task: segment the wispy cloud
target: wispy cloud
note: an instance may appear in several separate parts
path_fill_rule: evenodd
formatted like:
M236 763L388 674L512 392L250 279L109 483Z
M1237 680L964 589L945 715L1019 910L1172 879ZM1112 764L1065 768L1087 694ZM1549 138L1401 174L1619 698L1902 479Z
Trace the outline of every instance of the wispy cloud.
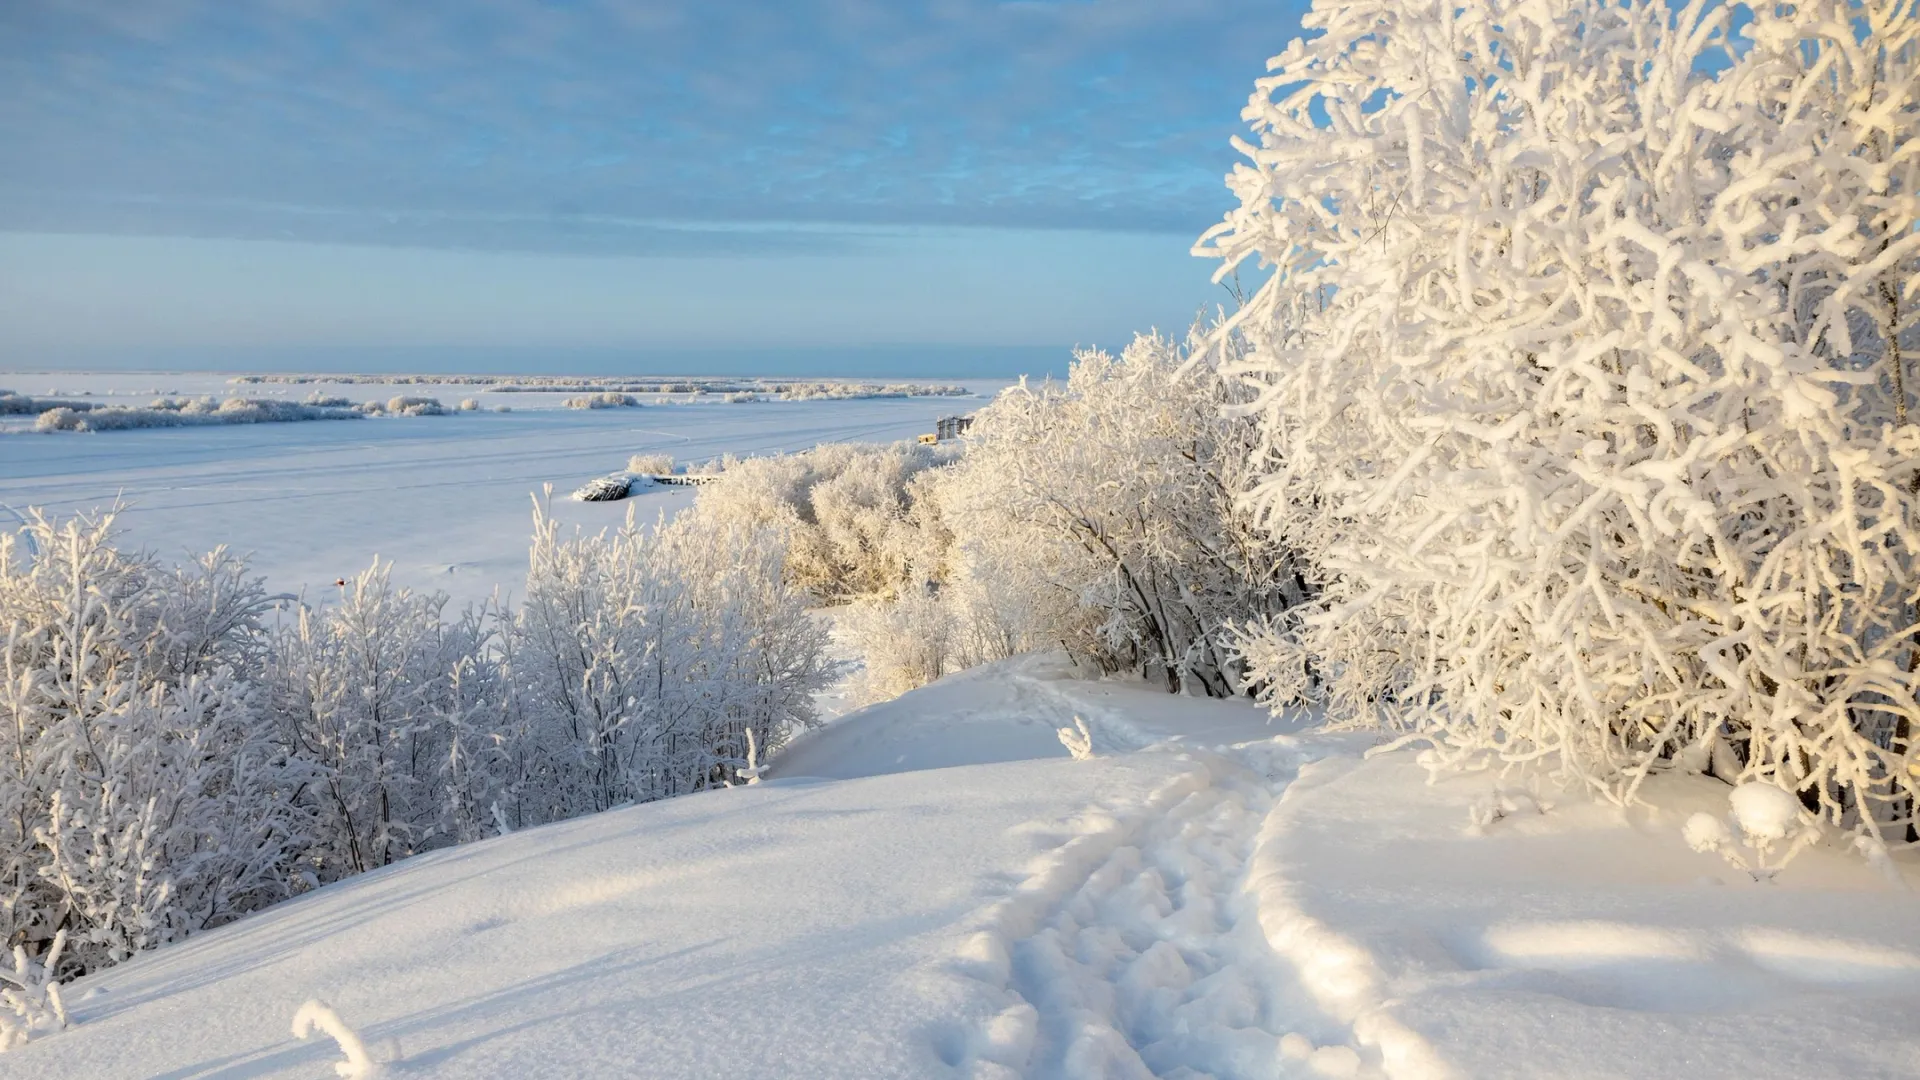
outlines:
M297 239L414 246L625 254L818 252L850 240L807 228L687 229L682 222L989 225L1198 232L1227 204L1219 179L1231 162L1225 143L1254 76L1298 25L1298 6L1251 0L792 0L390 3L21 0L0 6L0 138L8 148L0 228Z

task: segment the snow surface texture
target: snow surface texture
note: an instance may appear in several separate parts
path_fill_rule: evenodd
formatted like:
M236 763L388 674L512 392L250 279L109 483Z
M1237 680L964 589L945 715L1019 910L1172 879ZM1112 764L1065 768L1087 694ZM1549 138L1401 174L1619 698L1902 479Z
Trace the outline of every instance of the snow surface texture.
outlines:
M901 398L724 405L717 399L648 409L566 410L560 393L487 393L486 405L510 405L507 415L483 411L431 422L305 423L116 431L88 437L7 435L0 449L0 519L35 505L59 515L127 501L121 520L133 545L147 545L172 558L222 545L247 554L272 588L325 600L337 579L351 577L378 556L394 561L397 583L446 591L458 603L490 595L497 585L517 594L525 574L532 494L553 483L555 517L595 530L619 524L625 505L578 503L560 497L639 452L664 452L683 462L806 448L827 441L912 439L965 400ZM145 405L155 397L234 392L222 375L121 374L0 375L0 386L38 397L78 398L104 404ZM384 404L397 395L423 393L419 385L321 383L247 386L246 395L300 401L311 394ZM665 489L648 494L641 514L676 510L692 502L691 490ZM1003 382L968 383L979 393L992 394Z
M1307 766L1262 828L1249 880L1268 939L1326 1014L1349 1025L1353 1043L1390 1078L1419 1078L1920 1076L1920 922L1916 894L1836 846L1811 849L1766 884L1688 846L1681 827L1690 813L1727 813L1728 786L1695 778L1659 777L1652 795L1666 809L1623 812L1579 799L1545 800L1474 774L1427 784L1412 754L1398 751L1364 762L1342 757ZM1516 808L1489 818L1488 805Z
M1690 812L1728 813L1725 785L1660 777L1665 812L1621 812L1479 774L1430 785L1408 751L1361 760L1362 738L1307 735L1240 704L1171 697L1131 683L1078 681L1060 658L1026 657L972 671L846 717L780 754L760 784L630 808L438 852L352 879L64 987L71 1022L0 1058L0 1076L76 1080L146 1077L545 1077L792 1077L1165 1078L1906 1077L1920 1075L1920 903L1856 857L1818 845L1765 884L1685 845L1680 824ZM1079 716L1091 737L1090 757L1076 761L1057 735Z

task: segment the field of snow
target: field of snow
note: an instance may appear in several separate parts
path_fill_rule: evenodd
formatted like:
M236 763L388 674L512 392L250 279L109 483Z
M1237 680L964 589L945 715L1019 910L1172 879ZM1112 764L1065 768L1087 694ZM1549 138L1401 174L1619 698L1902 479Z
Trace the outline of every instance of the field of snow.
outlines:
M125 503L120 521L131 541L173 557L221 545L248 554L273 589L322 597L333 582L364 568L376 556L394 562L396 581L446 591L458 602L490 595L496 586L517 592L524 577L532 495L552 483L557 517L593 530L620 522L628 503L575 504L563 498L584 481L624 467L630 453L669 453L681 461L799 449L834 441L895 441L930 431L936 417L978 408L1003 382L967 383L983 397L727 403L711 397L649 396L642 408L567 410L563 393L481 393L477 387L365 383L231 385L223 375L128 373L90 375L0 373L0 386L26 394L143 405L157 396L244 395L299 400L312 392L362 401L404 396L436 396L451 408L467 396L511 411L329 423L292 423L92 433L0 433L0 518L37 506L61 514ZM637 502L643 519L687 504L690 491L670 489L647 494Z
M762 784L635 807L431 854L355 878L69 986L73 1026L0 1058L0 1075L63 1079L321 1077L343 1058L332 1038L294 1039L289 1024L309 999L330 1005L389 1077L1066 1077L1709 1078L1920 1076L1920 907L1909 890L1836 851L1814 849L1766 885L1684 846L1680 812L1726 798L1712 783L1662 792L1674 810L1625 814L1480 775L1423 786L1409 750L1362 759L1367 739L1302 733L1306 716L1276 722L1246 705L1170 697L1131 683L1080 680L1057 658L1027 657L967 672L848 717L793 746ZM1093 757L1071 759L1050 726L1079 716L1093 733Z

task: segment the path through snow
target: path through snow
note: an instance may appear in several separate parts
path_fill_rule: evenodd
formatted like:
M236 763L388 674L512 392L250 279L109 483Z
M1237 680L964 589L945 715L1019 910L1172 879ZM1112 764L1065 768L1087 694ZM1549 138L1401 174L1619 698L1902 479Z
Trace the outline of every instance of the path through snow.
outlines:
M986 1078L1249 1078L1361 1075L1362 1060L1341 1029L1324 1017L1265 940L1256 897L1246 887L1257 837L1278 796L1303 763L1324 753L1322 744L1248 727L1236 734L1264 736L1235 745L1182 749L1176 741L1191 733L1162 730L1148 717L1110 702L1113 690L1097 684L1049 682L1020 671L1005 680L1023 699L1052 698L1047 713L1088 717L1098 746L1120 750L1157 746L1187 765L1131 814L1091 816L1080 822L1080 833L1038 866L1023 887L986 911L965 952L965 973L1002 990L1004 1006L982 1026L949 1039L940 1056L973 1077Z

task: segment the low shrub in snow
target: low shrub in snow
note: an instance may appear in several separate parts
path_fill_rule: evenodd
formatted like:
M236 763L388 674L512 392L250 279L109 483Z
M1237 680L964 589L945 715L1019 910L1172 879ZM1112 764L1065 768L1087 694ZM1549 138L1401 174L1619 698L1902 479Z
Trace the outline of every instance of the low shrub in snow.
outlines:
M596 409L630 407L640 407L641 403L639 399L630 394L612 391L596 393L568 398L564 402L565 407L572 409Z
M76 413L85 412L97 407L95 403L78 401L32 397L0 389L0 415L37 415L56 409L64 409Z
M661 453L639 454L630 456L627 466L628 473L642 475L671 475L674 471L674 459L671 454Z
M1278 617L1312 593L1304 567L1239 504L1258 430L1235 409L1251 399L1164 336L1139 336L1118 358L1093 350L1077 354L1065 384L1016 385L976 414L963 457L929 484L941 527L952 537L947 588L975 613L974 624L1003 630L1017 649L1059 644L1110 671L1144 670L1174 692L1186 687L1224 697L1248 688L1242 663L1218 637L1223 626Z
M397 396L390 399L384 406L384 411L390 415L411 417L447 415L449 411L439 400L434 398L407 396Z

